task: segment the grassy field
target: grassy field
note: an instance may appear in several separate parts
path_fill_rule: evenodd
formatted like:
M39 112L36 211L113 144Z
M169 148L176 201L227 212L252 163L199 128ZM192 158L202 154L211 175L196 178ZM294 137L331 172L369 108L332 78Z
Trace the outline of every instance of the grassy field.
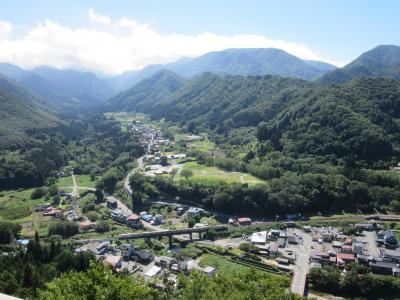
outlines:
M220 181L224 181L228 183L246 183L250 185L259 184L264 182L249 174L238 172L227 172L216 167L210 167L203 165L201 165L196 162L188 162L183 165L183 170L189 170L193 172L193 176L189 177L189 181L195 181L205 183L216 183ZM177 180L178 179L183 177L176 176Z
M77 185L80 187L95 188L96 184L96 180L92 181L89 175L75 175Z
M0 191L0 219L17 221L19 223L27 222L32 221L31 216L33 207L37 205L45 203L46 201L44 198L32 200L31 198L31 194L34 189L19 189L21 190L16 190Z
M219 271L224 272L228 272L233 273L231 272L245 271L250 269L249 267L229 261L227 258L222 257L211 254L203 254L200 261L200 265L204 267L205 266L210 266L214 267Z
M67 177L62 177L57 180L56 184L59 188L62 187L71 187L73 186L72 177L70 176L65 176Z
M197 150L203 152L209 152L215 149L215 144L212 142L208 140L203 140L199 141L195 141L190 143L188 143L187 148L188 146L189 150Z

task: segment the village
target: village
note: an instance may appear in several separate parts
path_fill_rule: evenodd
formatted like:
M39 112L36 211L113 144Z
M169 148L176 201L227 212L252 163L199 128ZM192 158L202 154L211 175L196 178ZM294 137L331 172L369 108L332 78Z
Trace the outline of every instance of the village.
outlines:
M202 257L206 254L234 265L254 268L264 271L291 277L291 292L304 296L307 292L307 276L311 268L320 268L326 265L337 265L344 273L349 264L357 262L368 267L372 273L393 276L400 274L400 250L395 233L388 228L388 222L378 223L381 215L365 217L365 221L351 223L351 232L343 232L342 227L307 225L307 221L293 214L278 222L254 220L247 216L230 216L208 211L198 207L171 202L155 202L148 211L134 212L119 199L111 195L105 195L106 202L101 205L103 210L114 223L126 228L123 233L110 237L83 238L73 241L76 245L75 252L92 252L98 261L110 266L118 272L125 272L134 276L141 276L158 288L176 284L178 274L189 274L194 269L212 277L218 270L218 264L205 264ZM185 153L163 155L163 147L174 143L164 137L161 131L151 128L140 122L130 123L128 129L142 134L142 145L146 150L146 155L138 160L138 169L142 169L147 177L180 172L180 162L186 158ZM95 232L97 223L89 220L79 205L79 193L60 193L64 201L73 204L67 211L48 204L37 206L36 210L49 217L60 219L63 215L69 220L77 223L82 234ZM188 227L188 218L193 218L197 221L192 228ZM132 195L129 185L125 184L126 194ZM246 232L241 235L224 233L228 231L235 232ZM27 240L18 240L19 245L26 246ZM220 233L210 238L209 231ZM257 231L263 225L265 230ZM188 256L188 248L191 252Z

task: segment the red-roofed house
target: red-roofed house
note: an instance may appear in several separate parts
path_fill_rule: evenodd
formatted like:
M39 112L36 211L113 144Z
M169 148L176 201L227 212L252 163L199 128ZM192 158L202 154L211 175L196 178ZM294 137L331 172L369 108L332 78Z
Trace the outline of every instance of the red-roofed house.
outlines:
M132 214L127 217L126 222L127 226L132 227L130 228L138 229L142 227L143 226L139 216L135 214Z
M337 259L337 263L338 265L342 265L353 262L355 261L355 257L354 254L350 253L337 253L336 257Z
M238 218L238 224L241 225L251 225L252 222L251 218L247 217L242 217L244 218Z

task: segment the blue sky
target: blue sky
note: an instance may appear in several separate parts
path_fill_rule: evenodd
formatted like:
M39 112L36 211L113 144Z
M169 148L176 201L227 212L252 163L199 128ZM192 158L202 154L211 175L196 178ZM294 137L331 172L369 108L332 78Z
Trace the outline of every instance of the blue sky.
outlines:
M207 32L219 37L206 41L213 44L211 50L218 50L225 45L247 45L248 38L237 39L233 42L221 42L227 38L237 35L254 36L248 45L257 46L256 37L264 37L269 40L286 42L305 46L315 54L303 52L293 46L281 46L286 50L304 58L317 58L340 64L349 62L362 53L380 44L400 44L400 35L398 30L400 26L400 1L388 0L384 1L356 0L349 1L337 0L333 1L301 0L260 1L250 0L243 1L225 0L179 1L175 0L115 1L26 1L15 0L0 4L0 21L12 24L12 30L7 35L7 40L25 39L28 32L47 20L71 30L77 30L84 28L101 32L108 31L116 35L121 34L109 25L123 18L133 21L140 25L145 25L162 38L168 36L168 43L175 40L170 36L179 35L187 38L176 43L186 44L189 39ZM129 53L153 52L150 56L140 57L134 62L130 62L130 68L138 68L150 63L168 62L182 55L187 56L200 54L191 49L179 50L174 48L159 54L155 53L148 44L144 49L133 45ZM94 25L96 16L107 18L112 23L102 24ZM122 62L120 67L114 69L104 66L97 68L105 71L116 72L123 71ZM8 57L13 61L26 66L22 59L11 53ZM87 68L96 68L95 61L85 63ZM63 68L63 63L58 57L53 63ZM144 33L140 33L141 41L141 45L147 42ZM160 47L160 41L149 44L155 47ZM88 14L89 9L93 9L92 19ZM76 58L74 63L79 64L82 58ZM107 54L101 54L103 59Z

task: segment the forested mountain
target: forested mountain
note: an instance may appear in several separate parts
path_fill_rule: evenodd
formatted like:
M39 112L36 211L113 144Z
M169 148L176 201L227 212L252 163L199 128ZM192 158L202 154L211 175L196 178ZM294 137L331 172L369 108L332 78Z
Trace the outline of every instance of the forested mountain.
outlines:
M267 141L273 149L282 151L292 156L307 154L333 158L346 158L350 160L377 161L382 159L388 161L399 152L400 82L390 79L361 77L343 86L321 87L304 80L275 76L220 76L208 73L198 76L184 85L179 81L180 88L170 89L170 78L180 78L169 72L163 72L153 78L143 81L132 89L135 93L122 94L111 100L115 108L146 113L157 119L163 118L186 127L189 131L197 133L207 131L220 135L227 135L238 143L245 137L234 137L234 130L242 128L254 128L258 126L258 136L261 142Z
M369 51L364 53L351 63L340 69L335 70L324 75L316 80L317 83L326 85L329 84L340 84L348 82L354 78L362 76L391 78L400 79L400 47L392 45L380 45Z
M302 78L308 80L314 79L325 73L336 69L336 67L327 63L316 61L302 60L280 49L268 48L248 49L230 49L207 53L199 57L182 59L174 63L163 65L150 65L139 71L126 72L109 80L110 83L116 90L121 91L130 87L137 83L141 80L151 76L162 69L169 70L184 77L190 78L205 72L209 72L217 74L236 75L278 75L290 77Z
M20 83L20 84L36 93L48 103L52 108L62 110L90 105L96 105L114 95L114 91L102 80L92 73L88 72L83 72L72 70L62 70L46 67L42 67L27 71L17 66L6 63L0 63L0 73L5 75Z
M25 144L27 139L26 131L28 130L53 127L57 126L60 122L56 116L44 108L39 99L28 91L19 86L14 82L3 76L0 76L0 148L13 147L19 146Z
M126 91L109 100L106 109L110 110L141 111L150 111L155 108L166 98L181 88L185 83L185 79L178 75L169 71L163 70L155 74L151 77L142 81Z

